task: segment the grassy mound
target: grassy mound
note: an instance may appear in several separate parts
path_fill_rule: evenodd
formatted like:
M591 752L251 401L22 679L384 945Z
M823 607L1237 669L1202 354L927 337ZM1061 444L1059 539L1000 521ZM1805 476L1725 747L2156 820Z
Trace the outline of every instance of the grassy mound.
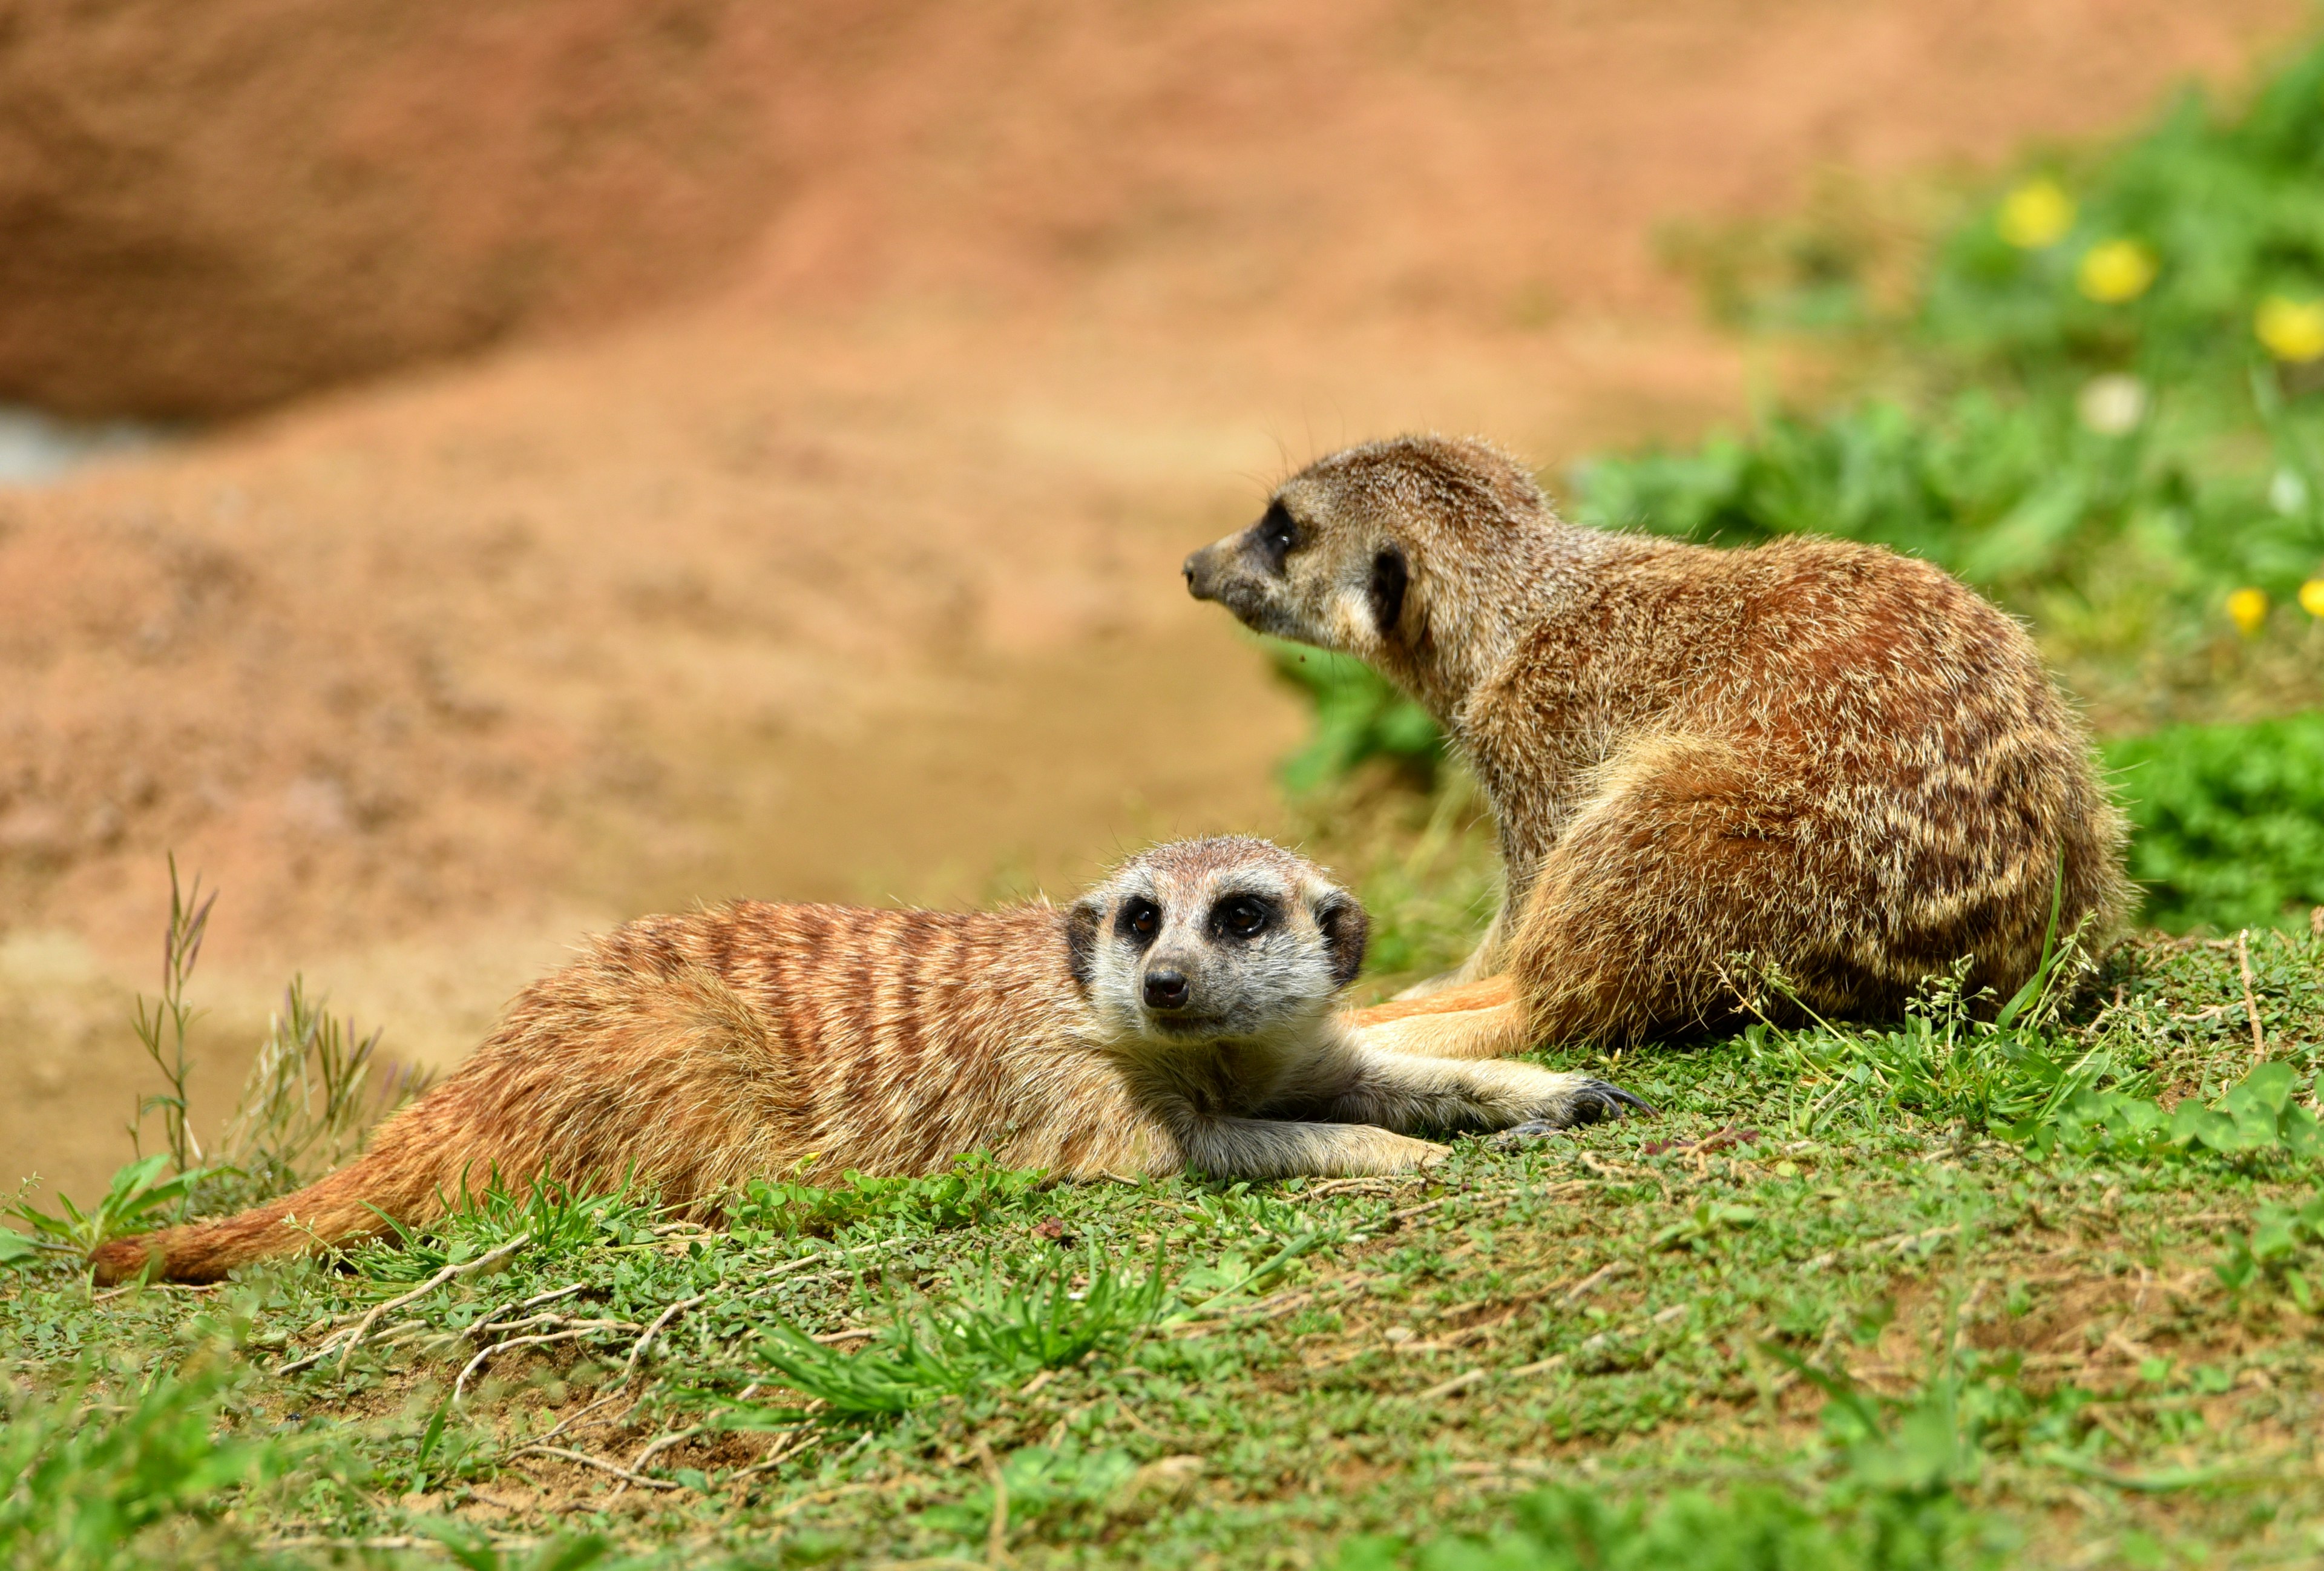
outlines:
M2251 939L2248 1003L2235 943L2145 940L2000 1029L1978 1023L1941 986L1896 1028L1749 1031L1687 1051L1542 1056L1628 1085L1664 1114L1525 1144L1468 1138L1427 1178L1250 1186L1199 1179L1059 1186L976 1160L927 1180L783 1174L752 1187L717 1230L667 1220L646 1196L501 1195L395 1247L245 1273L218 1289L93 1292L69 1258L25 1261L0 1284L0 1352L9 1363L0 1560L58 1566L442 1565L516 1567L844 1565L1867 1567L2068 1564L2292 1565L2324 1546L2314 1416L2324 1298L2324 1142L2310 1106L2324 1053L2324 941L2300 932ZM1431 796L1391 781L1343 786L1317 813L1315 847L1353 878L1379 919L1383 990L1456 955L1490 892L1491 836L1456 772ZM297 1177L254 1171L232 1197Z

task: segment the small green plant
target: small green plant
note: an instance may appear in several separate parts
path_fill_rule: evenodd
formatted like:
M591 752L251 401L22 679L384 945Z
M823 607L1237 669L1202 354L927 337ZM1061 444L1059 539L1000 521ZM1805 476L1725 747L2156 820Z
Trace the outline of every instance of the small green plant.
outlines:
M203 895L198 877L182 890L172 856L171 911L164 943L163 984L158 1002L137 998L133 1030L168 1088L140 1102L139 1121L156 1110L162 1114L167 1151L139 1158L117 1169L106 1196L86 1211L60 1194L56 1213L41 1210L21 1193L6 1213L29 1232L0 1230L0 1264L19 1264L50 1255L88 1252L109 1240L181 1218L192 1204L240 1206L297 1187L314 1170L335 1164L356 1146L378 1114L413 1092L419 1082L406 1079L380 1099L367 1093L378 1032L357 1040L351 1023L332 1019L307 996L302 979L294 979L263 1044L215 1163L202 1165L199 1143L187 1122L187 1036L197 1012L185 999L217 894Z
M2205 1107L2194 1097L2181 1103L2172 1114L2169 1138L2181 1147L2200 1146L2225 1156L2276 1151L2299 1157L2324 1154L2324 1129L2314 1114L2292 1098L2300 1088L2292 1067L2279 1060L2255 1065L2244 1078L2226 1091L2216 1106Z
M292 1189L359 1149L372 1123L418 1089L418 1082L405 1078L379 1097L370 1079L381 1031L357 1038L352 1020L337 1020L307 995L302 977L294 977L262 1044L220 1149L224 1159L266 1194Z
M279 1446L221 1438L215 1433L219 1400L228 1382L227 1365L217 1363L193 1373L161 1372L147 1380L125 1404L107 1401L89 1367L44 1397L26 1400L0 1384L10 1403L0 1428L0 1560L10 1565L82 1571L146 1563L136 1548L137 1535L169 1518L214 1514L221 1491L280 1473L286 1462Z
M945 1172L918 1177L873 1177L851 1169L834 1187L822 1187L808 1180L816 1159L803 1160L789 1173L773 1179L752 1178L728 1212L729 1225L744 1234L826 1235L854 1226L890 1220L916 1222L936 1230L986 1224L1000 1214L1019 1206L1046 1186L1047 1175L1039 1170L1010 1169L982 1151L960 1156Z
M1821 1421L1845 1477L1855 1486L1917 1501L1935 1499L1977 1481L1983 1459L1974 1419L1962 1401L1962 1382L1956 1360L1947 1359L1938 1377L1909 1400L1887 1400L1868 1392L1847 1374L1821 1368L1780 1345L1769 1343L1761 1350L1823 1392L1827 1400Z
M2324 904L2324 714L2310 714L2250 725L2181 725L2108 744L2105 753L2135 828L2129 870L2146 892L2142 919L2177 933L2205 923L2227 931L2245 927L2307 926L2310 910Z
M1164 1298L1160 1263L1141 1281L1123 1275L1093 1252L1081 1261L1043 1262L1019 1280L990 1272L951 1304L894 1314L889 1326L862 1352L850 1355L816 1342L788 1322L779 1320L765 1332L758 1354L762 1363L791 1388L822 1402L834 1415L853 1418L898 1415L945 1394L968 1396L1021 1382L1040 1370L1065 1367L1103 1347L1125 1346L1156 1319Z
M2157 1102L2120 1090L2082 1086L2040 1116L2020 1121L2006 1132L2041 1155L2061 1150L2075 1153L2151 1157L2209 1153L2219 1158L2236 1159L2278 1154L2301 1159L2324 1154L2324 1129L2314 1114L2293 1099L2300 1088L2293 1069L2279 1060L2255 1065L2212 1105L2190 1095L2167 1113Z
M2060 889L2055 889L2042 957L2031 976L1996 1011L1989 990L1969 990L1969 956L1928 979L1908 1003L1903 1023L1894 1028L1839 1024L1816 1019L1813 1030L1784 1030L1765 1016L1743 1033L1745 1049L1762 1061L1784 1065L1796 1078L1818 1087L1808 1105L1794 1114L1796 1129L1808 1133L1848 1110L1870 1122L1898 1112L1960 1121L1978 1130L2049 1125L2061 1107L2087 1088L2144 1084L2103 1046L2074 1042L2061 1030L2062 1012L2094 967L2079 931L2058 942ZM1762 966L1738 989L1753 1008L1760 984L1803 1009L1791 983L1777 966Z
M555 1182L535 1180L521 1187L506 1187L493 1172L475 1190L464 1184L448 1215L414 1226L388 1218L392 1237L363 1244L347 1252L349 1260L366 1279L381 1282L420 1281L522 1236L535 1259L569 1255L595 1247L629 1245L645 1236L658 1215L652 1197L623 1187L609 1193L588 1193Z
M2262 1206L2247 1235L2231 1241L2225 1259L2213 1269L2220 1282L2233 1292L2244 1293L2263 1280L2281 1286L2301 1311L2315 1314L2324 1304L2324 1275L2319 1275L2310 1256L2324 1245L2324 1196L2296 1207L2270 1202Z
M1489 1536L1445 1536L1407 1551L1393 1539L1375 1538L1350 1541L1335 1557L1339 1571L1388 1571L1408 1565L1415 1571L1931 1571L1978 1563L1958 1530L1940 1537L1910 1532L1872 1512L1833 1511L1779 1489L1747 1486L1719 1496L1698 1489L1672 1492L1650 1507L1641 1501L1615 1505L1592 1490L1560 1485L1518 1500L1508 1526Z
M148 1113L161 1112L168 1153L176 1172L189 1172L202 1161L202 1153L188 1123L187 1083L189 1070L186 1051L189 1030L198 1012L186 1003L185 989L196 965L217 895L214 892L204 899L198 873L189 886L182 891L173 853L168 860L171 901L165 935L161 996L151 1004L141 993L136 1000L135 1033L168 1089L142 1098L128 1132L142 1153L142 1128Z
M932 1509L922 1518L925 1527L954 1535L981 1548L991 1546L996 1515L1005 1529L1045 1529L1042 1536L1052 1539L1078 1524L1086 1531L1102 1526L1112 1508L1124 1502L1137 1476L1138 1465L1127 1451L1117 1447L1086 1450L1068 1441L1058 1446L1025 1446L998 1460L999 1488L990 1483L973 1490L959 1502Z
M558 1536L528 1549L503 1550L494 1546L488 1536L466 1524L454 1521L422 1521L415 1524L419 1530L442 1546L449 1559L467 1571L584 1571L603 1562L613 1550L612 1541L600 1535Z
M1384 757L1431 781L1443 752L1439 728L1427 712L1362 661L1345 655L1270 639L1261 640L1278 675L1305 692L1314 706L1314 727L1307 745L1281 766L1280 776L1286 788L1296 794L1310 792L1373 757Z
M149 1230L161 1222L161 1213L180 1207L194 1187L213 1175L204 1168L162 1177L171 1158L156 1152L117 1169L106 1195L86 1211L60 1193L56 1198L61 1214L42 1211L20 1194L5 1213L29 1231L0 1230L0 1264L21 1264L50 1256L85 1257L112 1239Z

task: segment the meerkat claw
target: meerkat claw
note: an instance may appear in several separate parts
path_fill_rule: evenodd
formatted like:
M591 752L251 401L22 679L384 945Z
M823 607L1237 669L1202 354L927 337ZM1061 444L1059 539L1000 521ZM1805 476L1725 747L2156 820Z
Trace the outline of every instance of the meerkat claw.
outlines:
M1631 1116L1651 1117L1658 1115L1655 1108L1637 1095L1609 1083L1592 1079L1579 1086L1574 1093L1574 1123L1593 1123L1613 1118Z
M1483 1138L1487 1148L1499 1151L1512 1151L1539 1140L1564 1132L1568 1125L1545 1119L1535 1119L1521 1124L1503 1129Z
M1558 1116L1536 1118L1503 1130L1495 1138L1495 1144L1511 1144L1559 1133L1573 1127L1628 1116L1657 1116L1657 1110L1638 1096L1609 1083L1591 1078L1568 1092L1566 1107Z

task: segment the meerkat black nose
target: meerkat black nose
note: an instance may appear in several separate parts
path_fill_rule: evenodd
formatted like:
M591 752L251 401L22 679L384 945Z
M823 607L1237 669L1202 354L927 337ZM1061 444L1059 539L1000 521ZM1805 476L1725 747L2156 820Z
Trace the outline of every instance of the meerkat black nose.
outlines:
M1177 1009L1185 1006L1189 995L1189 985L1184 974L1176 971L1157 970L1147 974L1144 979L1143 994L1145 1003L1150 1007L1164 1009Z

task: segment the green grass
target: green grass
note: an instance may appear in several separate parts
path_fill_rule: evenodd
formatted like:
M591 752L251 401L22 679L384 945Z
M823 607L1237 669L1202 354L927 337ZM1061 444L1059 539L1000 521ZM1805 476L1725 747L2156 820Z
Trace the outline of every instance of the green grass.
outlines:
M1729 269L1724 299L1739 320L1815 330L1868 395L1832 410L1770 410L1750 430L1685 450L1604 458L1577 472L1574 511L1589 520L1738 541L1806 529L1887 542L1946 563L2025 616L2108 732L2154 921L2227 938L2146 934L1983 1024L1942 977L1901 1024L1774 1029L1630 1055L1545 1054L1645 1095L1664 1114L1523 1145L1470 1138L1425 1178L1243 1186L1202 1180L1061 1185L975 1157L925 1180L764 1175L717 1230L665 1220L647 1194L495 1193L445 1223L329 1261L251 1271L220 1288L93 1290L66 1253L0 1234L0 1556L22 1566L1009 1566L1549 1567L1784 1571L1997 1566L2299 1566L2324 1557L2324 1160L2315 1104L2324 1058L2324 939L2299 914L2324 894L2317 721L2269 718L2324 702L2318 625L2292 598L2324 568L2324 376L2254 335L2260 304L2324 294L2322 51L2296 59L2242 111L2185 106L2123 147L2052 158L1977 196L1885 301L1850 239L1797 227L1789 280ZM1377 921L1367 988L1383 992L1453 964L1481 930L1498 892L1490 825L1423 716L1348 661L1277 654L1318 703L1316 743L1286 770L1309 846L1359 887ZM162 1002L140 1014L168 1145L88 1208L21 1194L14 1215L56 1246L281 1190L346 1150L401 1088L369 1088L366 1043L294 991L211 1171L189 1138L179 1038L205 905L178 900ZM2085 258L2128 239L2141 287L2111 301L2083 288ZM2228 620L2235 589L2264 593L2261 615Z
M1279 776L1286 790L1302 795L1349 774L1357 765L1375 758L1391 760L1418 782L1431 781L1444 752L1437 725L1425 710L1352 657L1264 637L1259 641L1278 676L1300 690L1314 707L1310 742L1280 766Z
M2131 734L2175 720L2261 717L2324 705L2324 41L2286 57L2242 102L2222 106L2189 94L2143 133L2105 148L2047 152L2003 180L1937 204L1953 216L1902 254L1884 256L1870 236L1913 228L1868 214L1879 194L1777 225L1693 243L1689 254L1717 307L1739 326L1809 348L1846 396L1835 404L1770 404L1744 432L1717 434L1692 447L1600 456L1576 465L1563 491L1571 515L1593 523L1743 544L1803 530L1881 543L1939 562L2024 615L2108 733Z
M2324 901L2324 714L2311 714L2245 725L2180 726L2110 744L2106 753L2135 823L2130 873L2146 890L2145 919L2175 931L2207 923L2221 929L2305 923Z
M0 1437L0 1475L12 1483L0 1502L0 1550L11 1564L77 1571L139 1562L134 1542L157 1522L176 1527L180 1539L206 1524L222 1491L271 1475L287 1462L284 1449L244 1437L220 1441L214 1433L221 1397L233 1377L217 1361L196 1358L183 1372L162 1366L141 1376L120 1369L107 1381L102 1360L93 1356L69 1369L47 1391L11 1402Z
M1471 1139L1425 1179L1240 1186L1196 1179L1062 1186L976 1160L930 1180L758 1184L724 1231L659 1220L644 1197L496 1196L399 1248L262 1271L213 1290L151 1288L98 1296L67 1265L30 1261L0 1287L0 1343L13 1401L0 1533L20 1564L368 1564L872 1565L893 1561L1021 1565L1822 1567L2103 1564L2300 1566L2324 1550L2324 1484L2314 1437L2324 1363L2324 1172L2311 1109L2324 1049L2324 939L2269 930L2249 938L2250 1005L2236 943L2147 938L1997 1029L1975 1023L1942 985L1901 1026L1746 1031L1691 1048L1545 1058L1603 1074L1655 1101L1665 1115L1517 1147ZM1378 778L1330 787L1312 839L1372 901L1385 953L1436 966L1489 894L1490 835L1453 774L1435 797Z

